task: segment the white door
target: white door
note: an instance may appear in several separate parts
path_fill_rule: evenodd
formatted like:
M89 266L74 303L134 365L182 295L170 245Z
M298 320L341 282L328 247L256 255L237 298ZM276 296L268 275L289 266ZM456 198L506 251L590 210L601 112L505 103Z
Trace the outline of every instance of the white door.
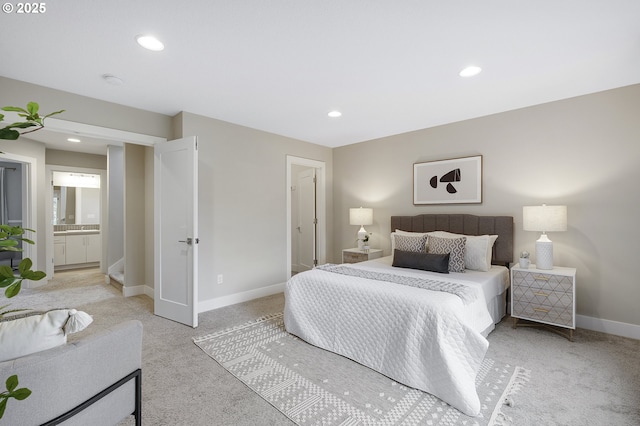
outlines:
M313 268L315 264L316 255L316 199L315 176L315 169L308 169L298 174L297 196L298 194L298 225L297 230L299 235L298 244L299 251L298 254L299 264L302 270L309 270Z
M155 144L154 181L155 227L155 249L154 314L194 327L198 325L197 299L198 279L197 271L198 265L197 195L198 191L197 181L198 173L197 137L189 137Z

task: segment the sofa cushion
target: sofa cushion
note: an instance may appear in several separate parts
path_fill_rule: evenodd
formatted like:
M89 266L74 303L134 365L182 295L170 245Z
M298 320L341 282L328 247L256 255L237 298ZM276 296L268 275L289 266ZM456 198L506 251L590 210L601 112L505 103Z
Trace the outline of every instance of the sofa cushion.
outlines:
M57 309L44 312L33 311L26 314L14 315L0 319L0 361L10 360L65 344L69 333L80 331L92 322L92 318L86 313L72 309Z

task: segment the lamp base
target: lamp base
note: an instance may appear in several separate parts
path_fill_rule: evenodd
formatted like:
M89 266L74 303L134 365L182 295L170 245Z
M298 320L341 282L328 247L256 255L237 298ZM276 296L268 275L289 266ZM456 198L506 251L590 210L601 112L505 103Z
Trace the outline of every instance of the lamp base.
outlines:
M364 242L364 238L366 237L367 233L363 225L360 229L358 232L358 249L362 251L363 250Z
M553 243L547 239L547 241L536 240L536 269L549 270L553 269Z

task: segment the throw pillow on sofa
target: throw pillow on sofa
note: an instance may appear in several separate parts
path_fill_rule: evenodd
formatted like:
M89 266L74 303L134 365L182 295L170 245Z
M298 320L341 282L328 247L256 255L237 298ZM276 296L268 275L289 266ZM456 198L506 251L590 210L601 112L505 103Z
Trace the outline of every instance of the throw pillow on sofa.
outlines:
M87 327L94 320L84 312L73 309L56 309L45 312L31 312L24 314L10 316L0 319L0 361L10 360L65 344L67 340L67 335L80 331Z

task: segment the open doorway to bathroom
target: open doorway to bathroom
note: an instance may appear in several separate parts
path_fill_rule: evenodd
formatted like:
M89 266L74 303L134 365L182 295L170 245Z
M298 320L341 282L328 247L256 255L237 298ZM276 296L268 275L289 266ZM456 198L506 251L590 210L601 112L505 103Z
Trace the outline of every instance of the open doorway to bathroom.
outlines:
M51 256L51 261L48 265L47 275L51 277L58 271L72 269L101 267L103 263L103 224L106 207L106 171L101 169L93 169L51 165L47 165L47 176L50 183L47 199L48 221L49 234L53 242Z

